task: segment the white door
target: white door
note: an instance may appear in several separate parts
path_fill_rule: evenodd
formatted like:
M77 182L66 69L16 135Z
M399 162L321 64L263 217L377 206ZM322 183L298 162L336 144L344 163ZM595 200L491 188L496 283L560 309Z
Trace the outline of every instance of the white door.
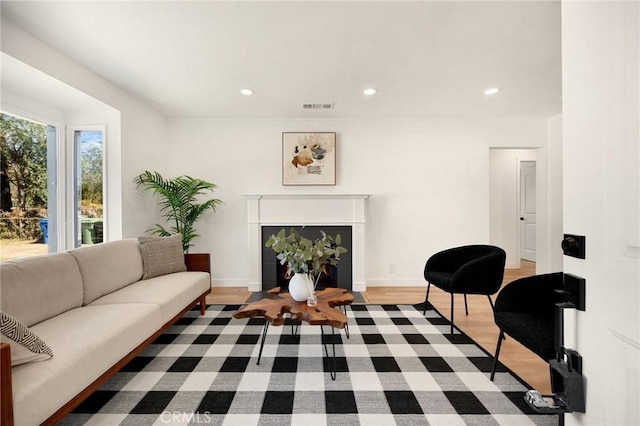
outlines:
M534 262L536 261L536 163L531 161L522 161L520 164L520 256L522 259Z
M586 279L586 308L585 312L565 311L565 346L577 349L583 358L583 372L586 379L586 414L568 414L566 425L640 425L640 314L640 33L640 2L562 2L563 182L563 199L564 232L585 236L586 259L564 256L564 271Z

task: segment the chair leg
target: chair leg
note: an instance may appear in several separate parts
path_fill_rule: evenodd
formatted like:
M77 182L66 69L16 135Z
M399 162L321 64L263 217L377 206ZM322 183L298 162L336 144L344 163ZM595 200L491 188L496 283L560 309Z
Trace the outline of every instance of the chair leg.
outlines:
M465 312L468 317L468 310L467 299L467 295L468 294L464 293L465 310Z
M452 338L453 338L454 332L454 295L455 294L451 293L451 324L450 333Z
M491 381L495 380L494 379L495 373L497 367L498 359L501 347L502 342L504 339L504 332L500 331L497 344L496 351L494 356L494 360L491 373L490 380Z
M495 312L495 308L490 295L487 295L492 311L493 312ZM502 335L502 340L506 340L506 336L503 332Z
M429 281L428 284L426 295L425 304L424 302L423 317L426 313L427 305L429 295L430 285L431 285Z

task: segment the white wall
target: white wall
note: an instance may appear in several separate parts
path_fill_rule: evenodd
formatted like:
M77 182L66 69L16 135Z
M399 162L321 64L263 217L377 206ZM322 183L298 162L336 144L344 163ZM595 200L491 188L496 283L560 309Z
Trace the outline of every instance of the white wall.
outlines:
M370 193L367 215L366 275L367 285L424 285L422 274L426 259L436 251L453 246L472 243L489 243L489 148L493 146L545 146L547 137L547 120L520 121L387 120L170 120L167 143L157 147L162 153L152 157L135 156L124 159L123 169L141 171L148 167L170 177L187 173L219 184L216 196L226 202L216 214L206 216L197 229L202 236L193 251L211 251L214 285L246 285L248 256L245 203L240 194L255 193L304 193L311 192ZM333 187L282 187L281 182L281 135L283 131L337 131L337 185ZM150 224L149 212L152 199L140 196L130 212L133 222ZM152 146L140 144L136 147L142 152L150 150ZM140 232L147 228L129 228L126 232Z
M583 357L586 386L586 414L568 414L566 424L601 425L640 425L638 397L640 390L640 254L640 174L640 6L639 2L562 2L563 109L564 231L586 236L586 259L564 258L565 271L586 278L586 310L582 312L567 312L565 344L579 351Z
M536 261L536 270L538 274L563 271L563 253L561 247L561 243L563 236L563 223L562 162L562 115L557 115L548 120L548 138L547 146L538 150L538 157L545 157L546 161L539 161L537 165L538 197L538 233L537 237L538 249ZM545 181L543 188L540 182Z
M2 85L1 92L1 100L2 110L10 114L24 118L26 118L51 125L63 125L66 115L63 110L27 97L6 88Z

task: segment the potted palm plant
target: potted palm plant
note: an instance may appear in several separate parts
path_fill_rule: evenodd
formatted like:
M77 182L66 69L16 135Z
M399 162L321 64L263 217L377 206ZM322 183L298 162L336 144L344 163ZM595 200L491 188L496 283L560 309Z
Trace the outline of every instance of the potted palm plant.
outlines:
M206 193L214 191L217 186L210 182L184 175L171 179L165 179L157 172L146 171L134 178L134 183L145 190L149 190L160 197L159 205L161 213L169 224L165 226L157 223L146 232L160 236L168 236L178 233L182 234L182 244L186 263L189 268L189 263L203 263L209 263L209 254L189 254L193 239L199 236L195 230L195 224L206 211L210 210L214 211L224 202L214 197L201 202L198 198Z
M322 231L322 237L313 241L304 237L295 229L291 229L288 236L284 228L275 235L271 235L265 244L277 253L276 257L282 265L287 265L287 275L291 278L289 284L289 293L294 300L300 301L313 299L315 287L321 274L325 272L324 268L328 265L336 266L340 259L340 255L346 253L347 249L341 246L341 238L339 234L334 238Z

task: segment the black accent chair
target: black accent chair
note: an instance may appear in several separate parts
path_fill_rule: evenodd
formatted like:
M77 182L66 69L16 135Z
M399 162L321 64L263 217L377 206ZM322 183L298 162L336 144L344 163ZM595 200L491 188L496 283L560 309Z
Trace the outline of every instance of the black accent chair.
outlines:
M555 322L554 315L554 304L563 302L563 294L557 291L563 289L563 273L559 272L522 278L512 282L504 287L497 296L494 311L495 322L500 330L490 378L493 382L502 342L506 334L517 341L547 362L556 356L555 350L554 333Z
M451 294L451 336L453 336L454 322L454 294L464 294L465 312L468 316L467 294L486 295L492 308L493 304L491 298L501 287L504 274L506 255L505 251L499 247L488 245L468 245L449 249L436 253L428 259L424 271L424 277L428 283L423 314L426 314L430 288L431 284Z

